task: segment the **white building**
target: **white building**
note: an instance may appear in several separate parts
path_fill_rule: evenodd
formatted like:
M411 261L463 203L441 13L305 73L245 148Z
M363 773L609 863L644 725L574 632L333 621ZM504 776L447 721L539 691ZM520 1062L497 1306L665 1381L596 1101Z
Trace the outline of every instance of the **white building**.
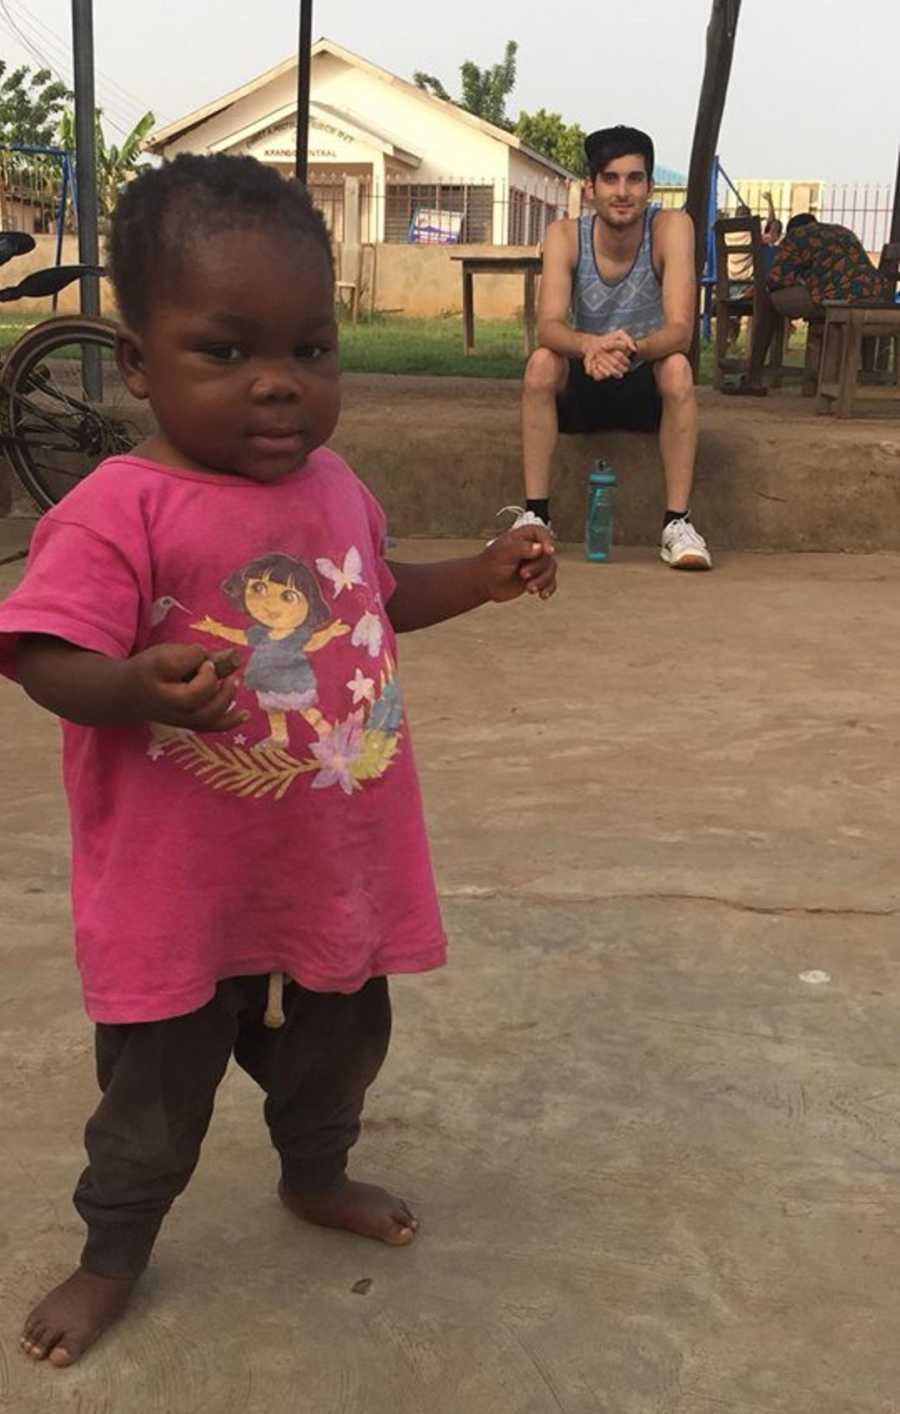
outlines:
M402 242L413 240L504 244L538 244L548 223L579 202L580 184L572 174L523 145L517 137L377 67L325 38L313 46L310 91L309 187L338 242L351 232L361 241ZM296 152L297 60L293 57L232 92L155 132L146 146L168 160L183 152L249 154L292 175ZM359 201L359 218L346 205Z

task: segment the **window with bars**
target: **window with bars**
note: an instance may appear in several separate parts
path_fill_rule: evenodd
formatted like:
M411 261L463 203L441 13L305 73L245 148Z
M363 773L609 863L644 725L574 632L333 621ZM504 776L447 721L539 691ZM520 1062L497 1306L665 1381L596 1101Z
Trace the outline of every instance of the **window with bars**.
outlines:
M344 237L344 182L330 181L322 183L310 183L308 191L314 205L322 214L329 233L334 242L340 243Z
M528 199L527 195L523 190L511 187L509 197L508 243L512 245L526 245L526 232Z
M413 237L411 230L416 212L428 213L422 227L430 233L432 240L443 236L449 242L476 243L491 243L493 238L493 215L494 193L492 185L459 185L390 183L386 190L385 213L385 241L395 243L405 243Z
M556 217L556 208L536 197L532 197L529 204L528 217L528 245L538 245L543 241L547 227Z

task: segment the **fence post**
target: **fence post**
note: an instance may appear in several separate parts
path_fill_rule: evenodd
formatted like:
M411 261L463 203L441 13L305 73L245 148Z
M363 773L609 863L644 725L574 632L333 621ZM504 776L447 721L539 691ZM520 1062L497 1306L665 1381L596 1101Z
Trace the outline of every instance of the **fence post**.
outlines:
M360 211L360 184L358 176L346 175L343 179L343 239L340 249L339 266L341 279L359 284L361 268ZM355 296L358 302L361 292L358 288Z

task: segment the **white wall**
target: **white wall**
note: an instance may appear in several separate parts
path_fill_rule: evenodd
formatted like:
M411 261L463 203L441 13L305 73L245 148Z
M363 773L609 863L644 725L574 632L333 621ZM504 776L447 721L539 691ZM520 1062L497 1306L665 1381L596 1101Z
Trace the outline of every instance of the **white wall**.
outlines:
M183 152L194 153L207 153L213 146L238 131L289 104L296 101L296 69L291 69L288 73L259 89L185 134L165 148L164 156L170 159Z
M405 146L424 157L409 180L424 183L455 180L494 182L507 176L507 146L472 126L436 101L430 102L413 93L404 84L386 82L378 77L327 54L314 58L312 78L312 97L341 108L388 135L399 146Z
M339 127L336 121L329 121L310 112L309 162L313 166L334 166L337 176L343 170L361 165L370 166L381 150ZM279 128L255 136L242 145L243 151L263 162L293 165L296 148L296 121L294 115Z
M551 171L520 151L511 150L509 156L509 178L512 185L539 196L544 201L557 203L561 207L566 207L568 185L566 180L555 176Z

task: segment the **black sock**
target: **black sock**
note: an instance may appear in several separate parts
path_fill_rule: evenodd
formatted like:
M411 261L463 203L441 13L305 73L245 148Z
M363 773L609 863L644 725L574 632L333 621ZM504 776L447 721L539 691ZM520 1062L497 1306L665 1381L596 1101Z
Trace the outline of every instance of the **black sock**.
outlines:
M677 511L669 509L665 513L663 527L664 530L668 525L677 520L682 520L690 521L691 517L689 509L684 511Z
M545 524L549 525L550 521L549 510L549 499L533 498L526 499L526 509L541 519Z

